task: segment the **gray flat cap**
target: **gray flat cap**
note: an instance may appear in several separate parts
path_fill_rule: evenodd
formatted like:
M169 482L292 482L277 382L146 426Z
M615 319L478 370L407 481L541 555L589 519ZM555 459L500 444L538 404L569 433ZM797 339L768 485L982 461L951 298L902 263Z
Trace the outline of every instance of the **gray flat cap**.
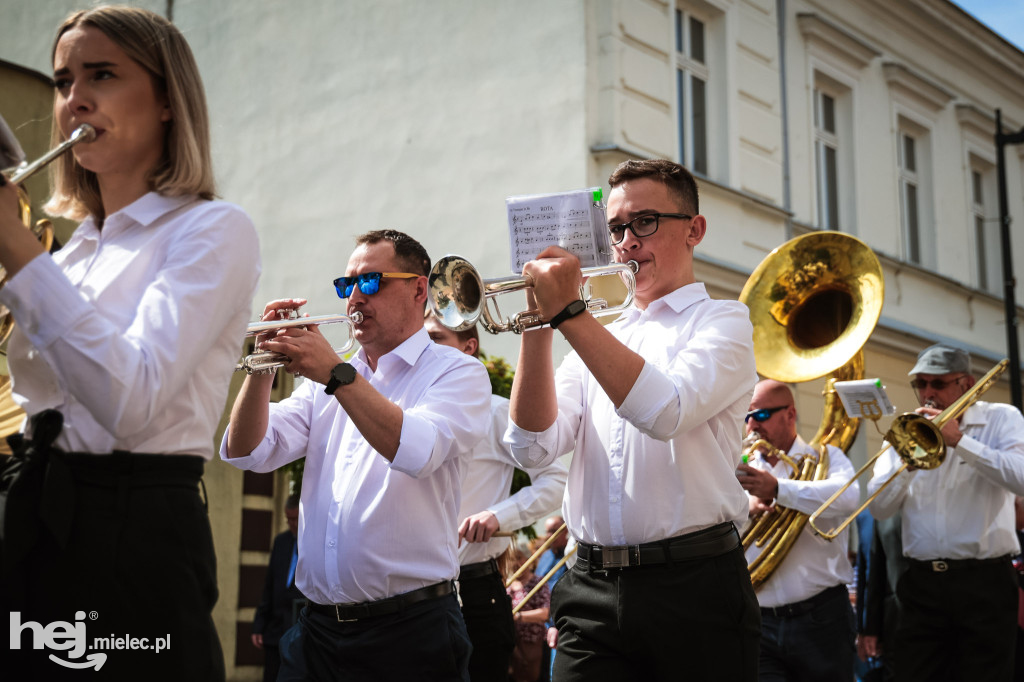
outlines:
M925 349L919 353L915 366L907 375L912 376L919 374L940 375L952 373L970 373L970 356L966 351L946 344L936 344Z

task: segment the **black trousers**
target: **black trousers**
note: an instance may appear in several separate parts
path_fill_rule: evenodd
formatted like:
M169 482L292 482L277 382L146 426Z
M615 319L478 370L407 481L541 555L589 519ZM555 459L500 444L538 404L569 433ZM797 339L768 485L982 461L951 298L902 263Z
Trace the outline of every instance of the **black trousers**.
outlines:
M56 453L62 467L47 470L48 479L61 478L63 513L69 524L67 534L55 537L42 522L28 551L5 570L0 593L0 612L19 629L17 648L0 648L0 670L18 672L16 679L81 680L83 675L95 680L200 681L225 679L223 656L210 613L218 597L214 548L206 507L197 490L205 462L200 457L132 454L82 455ZM30 524L22 506L6 519L7 524ZM84 665L100 663L100 669L85 671L65 664ZM50 508L59 502L43 495Z
M278 682L407 682L411 680L437 682L469 682L468 665L471 647L456 596L452 594L416 603L398 613L342 622L333 617L304 608L297 623L280 640L281 666Z
M553 679L559 682L677 681L682 679L753 682L757 677L760 619L759 607L751 583L741 545L717 557L588 573L579 562L556 583L552 597L554 620L559 633Z
M470 679L474 682L507 682L510 662L515 643L515 636L511 600L506 591L500 573L459 581L459 592L462 603L462 611L472 648L469 666Z
M918 680L932 682L968 680L1009 681L1013 675L1017 628L1016 624L1018 603L1017 576L1008 557L1004 560L981 562L948 562L949 570L935 573L927 562L913 562L900 579L896 590L902 607L896 636L897 660L896 676L901 682Z

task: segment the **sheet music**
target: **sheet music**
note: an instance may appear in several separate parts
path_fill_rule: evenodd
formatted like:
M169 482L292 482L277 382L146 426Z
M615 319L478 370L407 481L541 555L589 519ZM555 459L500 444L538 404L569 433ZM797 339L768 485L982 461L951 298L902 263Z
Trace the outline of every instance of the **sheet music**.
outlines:
M877 419L882 416L887 416L895 413L895 408L890 401L884 387L879 379L864 379L851 381L835 382L834 387L849 417L858 418Z
M510 268L515 275L521 273L523 265L551 245L557 245L575 254L580 260L582 268L605 265L611 261L611 251L602 196L600 187L561 193L510 197L506 199L510 245Z

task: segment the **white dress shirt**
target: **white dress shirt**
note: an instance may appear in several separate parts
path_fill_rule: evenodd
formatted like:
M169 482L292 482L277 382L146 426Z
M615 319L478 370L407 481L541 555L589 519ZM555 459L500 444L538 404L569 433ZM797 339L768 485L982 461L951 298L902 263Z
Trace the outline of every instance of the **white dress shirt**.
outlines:
M542 467L524 469L530 477L530 484L509 497L514 470L517 465L502 438L508 423L509 400L492 394L489 427L486 438L479 442L467 459L462 478L462 501L459 516L459 525L467 517L485 510L494 514L502 531L514 531L533 523L560 506L564 493L568 470L559 460ZM473 564L497 557L509 547L509 537L497 537L485 542L463 542L459 548L459 565Z
M368 367L362 348L349 362L383 395L404 410L399 446L392 463L370 447L335 397L326 395L323 385L305 380L287 400L270 405L269 427L264 440L246 457L227 458L227 433L222 441L221 457L239 469L267 472L306 456L300 504L296 584L307 597L320 604L368 602L394 596L458 576L457 517L460 501L460 478L464 455L486 434L491 386L483 363L452 348L433 343L423 328L378 360L376 373Z
M829 541L817 535L808 522L779 566L757 591L758 602L763 607L775 607L805 600L828 588L853 582L853 571L848 556L849 530L845 529L835 540ZM777 505L810 515L854 476L854 468L840 448L828 446L829 465L827 478L821 481L792 481L793 470L781 459L773 467L760 455L749 463L750 467L772 473L778 480ZM853 484L819 517L822 524L838 524L856 510L860 502L860 484ZM808 455L817 455L817 450L798 437L787 453L795 459ZM752 543L745 554L749 565L763 550Z
M731 520L739 527L748 516L747 498L734 473L741 457L740 427L757 379L748 309L742 303L709 299L703 283L691 283L651 303L646 310L631 308L607 328L647 362L618 411L575 352L566 357L555 375L559 412L555 423L542 433L528 432L510 422L506 435L516 459L524 466L540 466L575 448L563 507L569 530L579 542L610 546L657 541Z
M10 308L18 325L9 344L9 361L16 401L30 416L50 407L63 413L64 428L55 445L68 451L108 453L115 449L143 453L213 455L215 431L223 411L231 377L240 352L260 269L258 238L248 215L232 204L189 197L165 197L152 192L107 217L100 230L92 217L84 220L64 247L52 256L41 254L15 275L0 292L0 303Z
M886 519L902 509L902 536L904 556L919 560L982 558L995 558L1020 553L1020 547L1015 530L1014 495L1024 496L1024 418L1014 406L978 401L964 413L960 426L963 436L955 448L947 448L945 461L936 469L907 471L898 475L879 495L869 507L876 519ZM876 462L868 487L869 493L875 492L903 463L891 447Z

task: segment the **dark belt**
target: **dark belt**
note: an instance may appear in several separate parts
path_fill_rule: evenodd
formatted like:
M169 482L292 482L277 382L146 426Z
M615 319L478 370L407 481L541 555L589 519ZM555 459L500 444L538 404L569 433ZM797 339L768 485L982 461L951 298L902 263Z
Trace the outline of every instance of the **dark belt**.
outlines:
M497 562L494 558L484 561L460 566L459 579L461 581L470 580L495 574L499 572Z
M340 622L349 622L367 618L398 613L412 605L424 601L444 597L454 592L454 586L453 581L449 580L391 597L371 602L343 604L322 605L314 602L309 602L308 607L314 612L334 618Z
M989 567L996 565L1012 563L1012 556L1008 556L982 559L950 559L920 560L907 558L908 566L914 569L938 573L950 571L959 571Z
M738 534L732 522L726 522L695 532L664 540L637 545L617 546L603 546L580 543L578 547L576 567L581 570L594 571L670 563L677 561L687 561L715 557L734 549L740 545Z
M770 615L778 618L797 617L805 614L832 600L840 598L849 600L849 592L845 585L840 584L826 589L807 599L797 602L774 607L761 607L761 615Z

